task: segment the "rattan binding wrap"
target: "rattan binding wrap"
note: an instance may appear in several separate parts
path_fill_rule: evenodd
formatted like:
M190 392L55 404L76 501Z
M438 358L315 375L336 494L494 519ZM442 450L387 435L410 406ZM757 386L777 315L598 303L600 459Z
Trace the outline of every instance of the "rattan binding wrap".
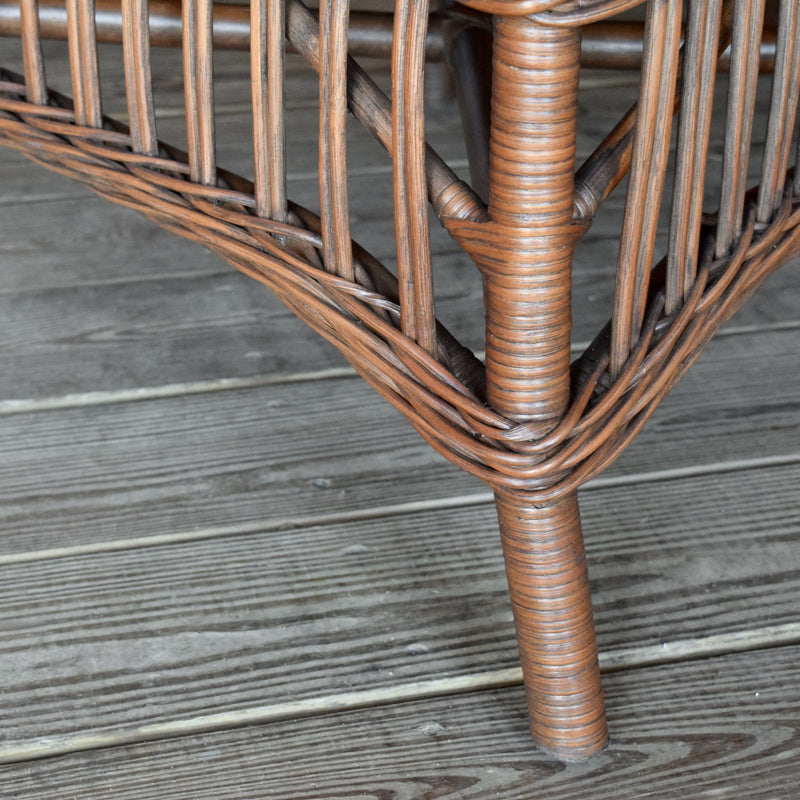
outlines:
M388 98L348 54L348 0L322 0L318 17L297 0L252 0L250 12L256 184L217 168L214 143L211 0L183 0L183 40L188 152L158 142L150 81L147 0L122 0L122 23L130 128L102 116L92 0L66 0L74 101L47 91L36 0L20 0L16 32L22 37L25 75L0 71L0 141L47 167L75 178L111 201L136 209L168 230L202 243L238 269L269 287L290 309L341 350L359 373L401 412L436 450L495 489L535 739L562 759L583 758L603 747L607 739L575 490L619 456L716 331L768 275L800 250L800 188L791 167L800 74L800 27L796 0L781 2L766 153L757 187L745 186L764 6L756 0L651 0L646 4L640 100L577 171L575 157L581 28L643 4L640 0L596 0L568 3L539 0L475 0L453 14L453 26L493 27L494 49L488 203L456 176L425 141L423 86L428 19L427 2L397 0L392 45L392 94ZM584 354L570 365L571 254L599 206L624 176L628 177L613 317ZM398 270L395 276L350 239L344 119L349 109L392 156ZM320 77L319 213L298 206L287 197L283 120L283 53L288 43L308 60ZM436 321L428 206L484 275L487 321L485 366ZM716 214L702 214L716 69L724 50L732 42L721 190ZM655 249L674 114L679 116L667 253Z

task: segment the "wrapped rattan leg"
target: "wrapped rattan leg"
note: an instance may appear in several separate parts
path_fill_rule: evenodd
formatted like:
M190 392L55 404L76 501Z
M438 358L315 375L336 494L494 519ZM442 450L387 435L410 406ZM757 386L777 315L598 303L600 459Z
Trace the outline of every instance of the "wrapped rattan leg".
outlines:
M586 758L606 745L607 736L576 495L555 490L565 476L560 464L551 475L542 465L550 437L563 419L570 401L571 265L577 233L573 220L579 41L576 31L545 27L532 18L495 19L489 202L490 222L480 229L484 239L471 241L471 251L485 278L487 399L490 406L520 428L509 433L509 445L524 444L518 460L505 453L508 481L496 481L498 511L534 737L544 750L567 761ZM538 457L525 461L526 442L539 449ZM526 484L540 493L535 501L525 492Z
M547 505L534 505L523 496L497 492L496 499L509 586L526 689L531 731L537 744L548 753L563 760L582 760L601 750L607 743L608 738L577 498L573 493Z

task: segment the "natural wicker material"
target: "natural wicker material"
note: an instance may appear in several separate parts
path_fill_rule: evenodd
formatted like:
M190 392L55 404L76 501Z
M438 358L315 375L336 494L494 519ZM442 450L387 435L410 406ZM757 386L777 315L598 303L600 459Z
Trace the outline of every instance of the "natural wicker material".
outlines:
M297 0L251 0L250 33L255 156L254 183L220 170L216 165L213 109L211 0L184 0L181 7L188 153L158 142L150 79L147 0L122 0L119 37L124 48L130 127L102 116L93 0L66 0L63 31L70 43L73 102L47 91L37 0L6 0L0 9L0 30L22 38L25 75L0 72L0 142L191 239L201 242L272 290L305 321L340 348L358 372L403 413L432 447L494 488L535 740L557 757L578 760L604 747L607 738L576 491L618 456L718 328L769 274L800 250L800 183L789 169L800 76L800 15L796 0L782 0L773 54L774 76L765 155L758 187L745 186L764 7L759 0L655 0L646 3L640 99L585 164L574 169L581 28L639 6L643 0L474 0L436 17L438 32L456 53L463 31L493 31L490 152L481 148L480 119L471 119L474 191L425 143L423 83L429 16L424 0L397 0L392 41L392 94L388 99L348 54L350 14L347 0L322 0L318 17ZM583 355L570 365L572 251L604 199L627 174L628 180L612 320ZM349 108L392 156L398 270L396 277L350 240L344 121ZM436 322L428 205L484 275L486 306L486 367ZM287 42L320 73L319 215L289 202L286 190L283 66ZM715 214L702 214L715 76L724 50L732 42L721 190ZM667 251L657 254L655 244L675 112L679 117ZM463 94L470 95L469 75L459 70Z

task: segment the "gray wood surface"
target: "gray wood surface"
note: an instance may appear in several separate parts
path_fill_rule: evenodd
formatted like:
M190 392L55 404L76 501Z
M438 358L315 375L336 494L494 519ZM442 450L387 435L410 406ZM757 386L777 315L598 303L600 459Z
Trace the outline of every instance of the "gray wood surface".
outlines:
M425 798L528 800L541 797L556 800L603 798L672 800L683 796L707 800L771 800L794 797L800 725L800 648L790 647L606 675L606 691L614 734L610 748L585 765L557 765L529 748L521 687L401 704L166 741L158 741L1 768L8 800L49 800L54 796L90 797L99 800L123 800L154 796L164 800L184 800L188 797L243 798Z
M313 370L345 363L339 353L298 321L266 289L235 273L211 253L160 230L128 209L107 209L107 203L89 195L84 201L67 200L4 207L0 220L0 256L4 268L0 293L0 337L9 345L0 351L0 398L29 398L81 392ZM442 239L437 260L438 314L467 346L482 349L482 292L475 268L451 249L455 246ZM588 342L608 318L614 277L608 232L597 231L598 261L582 261L575 278L575 342ZM796 268L788 268L772 277L770 294L759 293L735 319L733 325L751 327L785 322L800 304ZM385 216L371 236L385 240L392 234ZM369 213L378 215L390 207L376 202Z
M211 255L8 151L0 151L0 671L0 761L72 753L0 767L0 798L326 798L399 797L508 798L789 798L799 780L800 483L800 287L795 263L773 277L712 344L624 456L582 493L582 508L613 736L612 748L588 765L563 767L536 753L529 741L493 510L487 490L431 452L395 411L350 373L339 354L296 321L279 303ZM621 199L613 197L580 247L575 274L575 342L591 339L610 311ZM386 157L353 126L360 161L352 166L351 208L361 242L392 266L394 249ZM481 287L476 272L444 234L436 234L438 314L466 344L481 349ZM299 60L290 59L290 196L315 208L316 88ZM221 53L215 64L220 163L248 175L246 55ZM583 156L626 108L637 88L629 75L589 75L582 88ZM180 144L182 91L178 53L154 50L159 134ZM465 166L451 97L435 80L430 91L430 138L459 170ZM102 47L103 100L107 112L125 109L119 50ZM68 90L64 47L47 43L50 82ZM0 61L19 59L8 39L0 41Z
M486 504L458 510L430 511L102 553L4 565L0 599L5 625L0 671L6 677L1 727L9 741L119 728L336 693L516 665L515 643L492 507ZM795 621L800 580L799 508L773 502L799 485L800 464L587 492L583 508L600 646L609 651L740 630Z
M395 411L359 379L343 377L186 394L145 401L98 403L81 396L53 408L0 402L0 447L7 456L0 464L0 506L6 518L0 553L37 550L233 525L257 526L307 518L459 497L488 496L485 487L435 454ZM723 337L715 341L626 452L597 483L601 487L611 479L631 482L701 470L715 472L763 458L800 461L800 424L796 402L800 389L796 330ZM126 344L112 336L94 346L109 353L104 369L112 371L114 355L129 350L154 371L164 367L152 354L164 355L154 346L133 338ZM211 368L220 362L222 343L212 328L205 339ZM72 359L63 363L64 381L71 379ZM121 372L136 365L130 357L119 362ZM263 358L281 357L262 345ZM237 336L230 320L222 335ZM275 371L290 370L292 365L276 364ZM174 318L161 324L183 324Z

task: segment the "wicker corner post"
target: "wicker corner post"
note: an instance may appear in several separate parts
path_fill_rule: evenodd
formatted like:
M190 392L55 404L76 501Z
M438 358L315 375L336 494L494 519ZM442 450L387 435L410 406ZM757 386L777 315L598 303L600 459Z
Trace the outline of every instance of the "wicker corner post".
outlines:
M576 28L547 28L524 16L497 17L495 31L488 209L489 221L483 224L483 242L470 250L484 277L486 304L486 383L488 404L504 417L527 426L532 439L542 439L556 427L567 411L570 395L571 271L578 228L573 222L574 182L580 42ZM496 490L496 504L534 739L547 751L562 758L583 758L603 747L608 741L576 490L546 501L533 499L525 490L501 485Z
M318 15L296 0L251 0L250 7L199 0L121 0L0 0L0 34L21 37L24 75L0 69L0 143L85 184L105 198L136 209L170 231L205 244L238 269L270 288L295 313L339 348L363 377L404 415L435 449L494 489L534 740L562 760L583 760L604 747L608 739L576 491L620 454L715 332L765 278L800 250L800 180L790 167L800 82L800 11L796 0L780 0L776 36L766 35L763 0L471 0L431 17L427 1L397 0L391 19L354 15L346 0L321 0ZM453 41L479 43L493 38L489 111L472 122L473 186L462 181L426 142L423 93L426 54L447 50L449 24ZM641 81L638 101L576 171L577 83L584 44L604 39L591 24L641 6L645 9L640 41ZM582 356L570 364L572 252L601 204L626 175L628 192L622 217L612 319ZM391 157L397 270L391 273L353 241L348 200L346 117L350 112L374 135ZM428 208L481 270L485 289L485 366L436 320ZM319 209L305 209L288 198L284 118L284 53L289 45L319 73ZM212 73L213 45L250 49L254 152L253 181L216 166ZM148 51L153 42L182 46L187 128L186 152L158 141ZM723 135L721 187L713 213L703 211L715 76L729 46L729 75ZM129 120L127 126L103 115L96 50L99 39L123 44ZM747 187L760 44L771 44L771 100L758 183ZM47 90L42 35L69 41L73 101ZM391 56L393 88L385 95L352 58L359 52ZM667 169L675 113L678 117L675 165ZM466 93L481 69L464 70L461 88ZM658 227L667 232L666 253L655 252ZM663 220L660 200L671 190L671 209ZM460 39L465 24L481 34Z

